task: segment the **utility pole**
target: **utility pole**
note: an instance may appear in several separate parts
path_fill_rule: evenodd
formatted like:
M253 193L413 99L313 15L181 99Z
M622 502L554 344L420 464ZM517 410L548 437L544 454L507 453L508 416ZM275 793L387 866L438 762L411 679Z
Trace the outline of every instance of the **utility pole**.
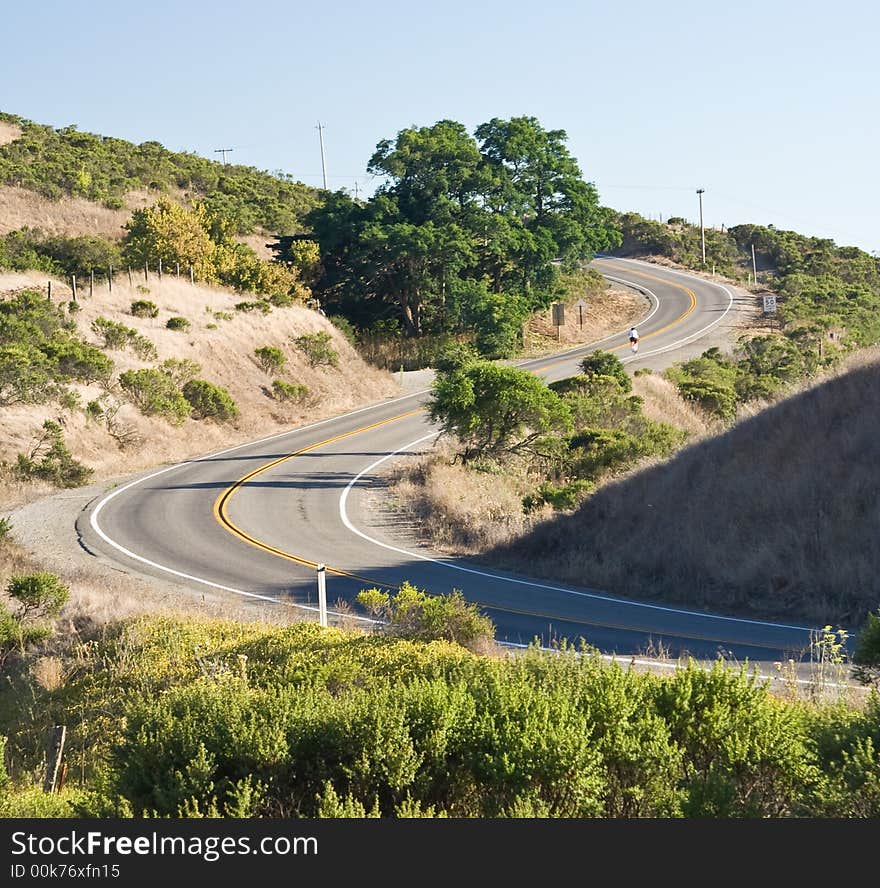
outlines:
M323 186L324 190L328 190L325 153L323 133L324 127L319 120L318 122L318 126L321 154L323 181Z
M751 247L752 260L754 279L755 283L757 283L757 274L756 267L755 250L754 245L752 242Z
M219 149L215 149L215 153L221 153L223 157L223 162L225 166L227 163L227 159L226 155L234 150L233 148L223 148Z
M705 241L703 217L702 198L705 189L701 188L696 191L699 197L700 215L701 243L702 251L702 261L705 266L706 260Z

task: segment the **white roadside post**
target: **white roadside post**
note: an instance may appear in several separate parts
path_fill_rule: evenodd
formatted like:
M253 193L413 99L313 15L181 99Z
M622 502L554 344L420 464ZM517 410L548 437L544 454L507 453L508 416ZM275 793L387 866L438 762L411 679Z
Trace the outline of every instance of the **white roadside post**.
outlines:
M326 568L324 564L317 564L317 571L318 600L319 610L319 622L322 627L328 627L327 614L326 585Z

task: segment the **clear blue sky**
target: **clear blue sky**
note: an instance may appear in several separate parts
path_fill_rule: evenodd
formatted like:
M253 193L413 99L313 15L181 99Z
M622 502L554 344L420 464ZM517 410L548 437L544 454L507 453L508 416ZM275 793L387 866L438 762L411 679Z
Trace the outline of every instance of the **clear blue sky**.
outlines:
M372 189L365 166L377 142L410 125L428 125L444 117L459 120L471 129L494 116L535 115L545 127L565 129L586 178L597 184L603 204L622 210L698 220L697 187L703 187L705 224L768 223L880 251L880 179L876 173L880 139L880 8L873 1L739 0L735 3L640 0L595 2L456 0L431 5L408 2L254 2L152 0L147 3L42 1L4 8L0 84L0 109L37 121L163 145L219 159L216 148L232 147L231 161L290 173L309 184L321 185L321 164L316 122L323 121L330 188Z

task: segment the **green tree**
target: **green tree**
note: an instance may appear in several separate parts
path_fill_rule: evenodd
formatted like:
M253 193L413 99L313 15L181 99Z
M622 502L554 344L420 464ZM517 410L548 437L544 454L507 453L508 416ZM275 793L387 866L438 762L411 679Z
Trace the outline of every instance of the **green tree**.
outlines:
M177 262L185 267L192 266L199 280L214 282L217 278L214 256L216 246L209 232L209 220L207 212L203 206L197 204L191 211L165 198L161 198L153 207L135 210L130 221L125 225L126 233L123 239L124 258L133 266L140 267L146 263L155 266L160 259L168 270Z
M853 656L855 667L853 671L856 677L865 684L880 682L880 609L876 612L868 614L867 620L858 635L856 647Z
M570 411L561 398L536 377L528 372L483 361L475 361L438 375L432 388L432 395L428 405L432 420L439 423L444 433L454 435L463 446L462 457L465 461L483 453L497 454L526 448L541 436L553 432L566 432L571 426Z

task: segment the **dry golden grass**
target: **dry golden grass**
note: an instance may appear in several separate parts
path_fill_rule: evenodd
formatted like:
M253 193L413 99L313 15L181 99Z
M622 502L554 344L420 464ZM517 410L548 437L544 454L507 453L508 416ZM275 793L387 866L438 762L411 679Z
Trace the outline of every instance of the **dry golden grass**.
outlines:
M847 366L824 381L743 420L721 436L702 439L664 463L631 474L601 489L574 514L555 517L521 538L488 554L493 563L582 585L590 585L646 600L660 600L729 614L856 627L880 604L880 446L880 423L875 407L880 386L880 349L874 348L854 357Z
M92 235L118 242L125 234L124 225L131 219L131 211L154 205L161 195L185 206L191 202L184 191L177 189L162 194L144 189L132 190L125 195L124 208L115 210L83 198L67 196L55 201L23 188L6 185L0 187L0 236L17 229L29 227L51 235L75 236ZM264 233L255 233L235 238L240 242L251 247L261 259L269 260L275 257L267 245L273 237ZM0 145L4 144L4 128L9 126L0 122Z
M233 425L191 420L176 428L155 417L144 417L132 404L123 405L118 419L134 429L143 443L121 451L102 423L88 422L81 411L62 416L67 444L76 457L94 469L97 479L135 471L169 460L184 458L286 429L397 393L399 387L390 374L366 365L349 344L321 314L300 306L274 310L269 314L235 312L234 304L246 298L225 290L196 286L166 275L161 284L152 274L145 294L118 280L110 293L105 283L97 287L91 300L87 288L80 290L78 324L81 334L94 343L98 342L90 330L91 321L101 315L139 330L155 344L161 361L167 358L189 358L202 365L201 377L227 388L242 412ZM0 460L14 460L16 453L27 450L44 419L59 417L54 405L18 405L0 409ZM267 396L272 380L258 366L253 356L254 349L266 345L279 346L287 356L287 368L277 376L309 386L310 398L304 405L283 404ZM320 331L330 332L340 357L340 369L312 367L291 341L295 336ZM46 490L9 484L0 489L0 508L7 508ZM45 286L45 278L30 274L0 274L0 292L23 286ZM161 309L157 319L138 319L128 313L133 299L152 299ZM111 351L117 374L127 369L150 366L128 351ZM190 331L181 332L165 329L165 321L175 314L191 321ZM84 404L102 394L97 386L78 386ZM65 301L70 298L69 288L55 281L52 296ZM217 320L212 313L220 311L233 315L230 320Z
M54 201L29 190L13 186L1 186L0 191L0 235L24 227L36 228L48 234L73 236L82 235L94 235L118 241L124 234L123 227L130 217L132 209L151 205L158 197L145 191L131 192L126 198L126 208L113 210L82 198L67 197Z
M390 478L395 505L411 520L414 530L440 550L462 554L476 554L520 536L535 522L539 515L525 516L522 507L522 497L526 491L522 474L516 471L501 473L479 472L453 462L454 452L448 444L439 444L434 452L398 466Z
M669 423L689 433L689 441L694 441L707 435L714 434L721 430L721 425L678 394L675 385L663 376L655 374L641 374L633 378L633 392L644 399L643 412L651 420Z
M22 131L20 127L14 124L3 121L0 121L0 146L10 143L20 138Z

